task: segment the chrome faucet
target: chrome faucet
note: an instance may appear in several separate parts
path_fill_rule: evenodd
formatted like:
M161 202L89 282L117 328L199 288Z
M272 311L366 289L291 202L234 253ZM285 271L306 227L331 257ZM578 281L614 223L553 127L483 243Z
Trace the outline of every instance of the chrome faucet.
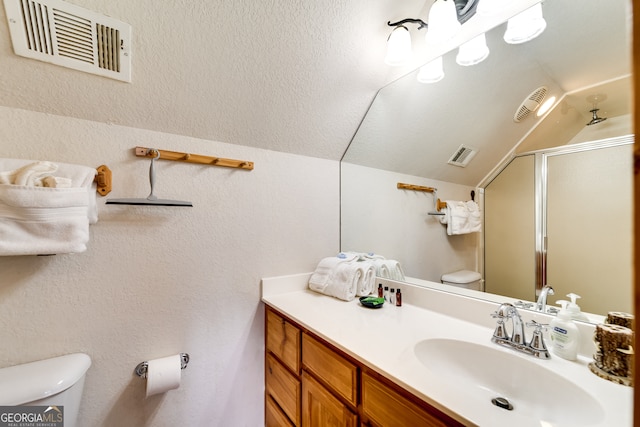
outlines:
M546 285L541 289L536 305L536 311L539 311L544 313L546 312L546 308L547 300L548 295L554 295L554 291L552 287L548 285Z
M548 350L544 342L542 331L545 325L534 321L527 323L526 326L535 327L530 343L526 343L524 328L525 325L516 307L510 303L504 303L499 306L497 311L492 314L492 317L496 318L497 323L491 341L497 344L507 346L516 350L533 356L538 358L549 359L550 355ZM507 319L511 319L512 325L512 332L510 336L504 324Z

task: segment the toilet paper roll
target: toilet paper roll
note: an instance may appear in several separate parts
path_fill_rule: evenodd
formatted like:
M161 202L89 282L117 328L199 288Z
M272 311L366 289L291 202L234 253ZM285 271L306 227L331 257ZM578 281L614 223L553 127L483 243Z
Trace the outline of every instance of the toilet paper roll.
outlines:
M181 379L181 356L178 354L148 361L146 384L146 397L165 392L179 387Z

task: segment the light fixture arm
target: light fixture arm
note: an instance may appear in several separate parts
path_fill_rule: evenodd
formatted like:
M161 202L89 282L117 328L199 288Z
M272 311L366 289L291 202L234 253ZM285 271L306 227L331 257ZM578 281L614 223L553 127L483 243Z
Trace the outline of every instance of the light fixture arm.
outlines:
M429 27L427 26L429 25L420 19L414 19L409 18L393 23L392 24L389 20L386 25L394 27L401 26L406 23L414 23L419 25L418 30Z

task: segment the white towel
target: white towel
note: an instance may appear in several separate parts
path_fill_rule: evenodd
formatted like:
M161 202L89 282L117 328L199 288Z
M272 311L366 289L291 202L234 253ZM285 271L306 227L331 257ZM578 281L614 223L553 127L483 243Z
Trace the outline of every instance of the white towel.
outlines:
M404 273L401 266L399 262L395 260L379 259L375 259L374 263L376 267L376 274L378 277L390 279L400 281L404 281L405 279Z
M357 254L341 254L338 256L325 258L321 260L309 280L309 288L314 291L345 300L350 302L356 296L363 296L368 295L372 292L375 281L375 268L372 262L366 261L357 261L358 257Z
M50 162L35 162L31 160L0 159L0 189L0 255L29 255L71 253L84 252L89 238L89 224L97 222L97 211L93 181L96 171L90 167L66 164L54 164ZM55 171L55 176L50 174Z
M337 266L343 263L356 259L356 255L345 254L341 253L336 256L323 258L318 264L309 281L310 288L319 292L323 292L331 279Z
M53 187L56 188L85 188L87 192L88 204L88 216L90 224L94 224L98 221L96 194L96 186L93 182L96 174L96 170L90 167L79 165L63 163L55 163L44 161L39 161L19 159L10 159L0 158L0 184L12 184L17 185ZM16 181L17 174L23 176L19 180L22 184L18 184ZM39 176L35 177L34 174L39 172ZM51 173L47 173L46 170L51 170ZM33 178L30 182L29 177ZM55 176L51 175L55 172Z
M356 292L357 296L366 296L371 294L374 288L376 275L376 269L374 264L370 261L359 261L355 263L356 268L360 270L362 273L359 278L357 285L357 290Z
M456 235L472 233L481 231L481 215L478 204L473 201L466 201L468 202L447 200L446 202L445 215L440 217L440 222L447 225L447 235Z

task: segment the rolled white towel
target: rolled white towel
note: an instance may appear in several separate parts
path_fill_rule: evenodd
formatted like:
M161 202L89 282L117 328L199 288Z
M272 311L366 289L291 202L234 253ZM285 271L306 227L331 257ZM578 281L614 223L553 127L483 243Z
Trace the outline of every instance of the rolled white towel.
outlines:
M312 290L323 293L334 273L336 268L338 265L352 261L356 259L356 255L339 253L337 256L323 258L318 264L314 272L309 280L309 286Z
M376 275L376 268L373 262L369 261L361 261L356 263L356 268L360 269L362 273L359 277L357 285L357 290L356 292L357 296L366 296L371 294L374 288Z
M42 186L42 178L50 175L58 169L57 165L51 162L45 161L37 161L25 165L11 171L6 171L0 172L0 184L8 184L24 186Z
M401 266L400 262L399 262L395 260L386 260L386 264L389 272L390 272L390 277L392 280L403 281L405 280L405 278L403 270Z
M346 262L336 266L332 275L326 287L322 293L347 301L350 301L354 299L358 292L358 284L363 275L363 270L355 266L355 262Z
M337 257L330 257L322 259L309 280L309 288L314 291L348 301L351 301L356 296L365 296L370 294L373 289L376 275L375 271L375 267L371 261L357 261L357 254L343 254L341 258Z

